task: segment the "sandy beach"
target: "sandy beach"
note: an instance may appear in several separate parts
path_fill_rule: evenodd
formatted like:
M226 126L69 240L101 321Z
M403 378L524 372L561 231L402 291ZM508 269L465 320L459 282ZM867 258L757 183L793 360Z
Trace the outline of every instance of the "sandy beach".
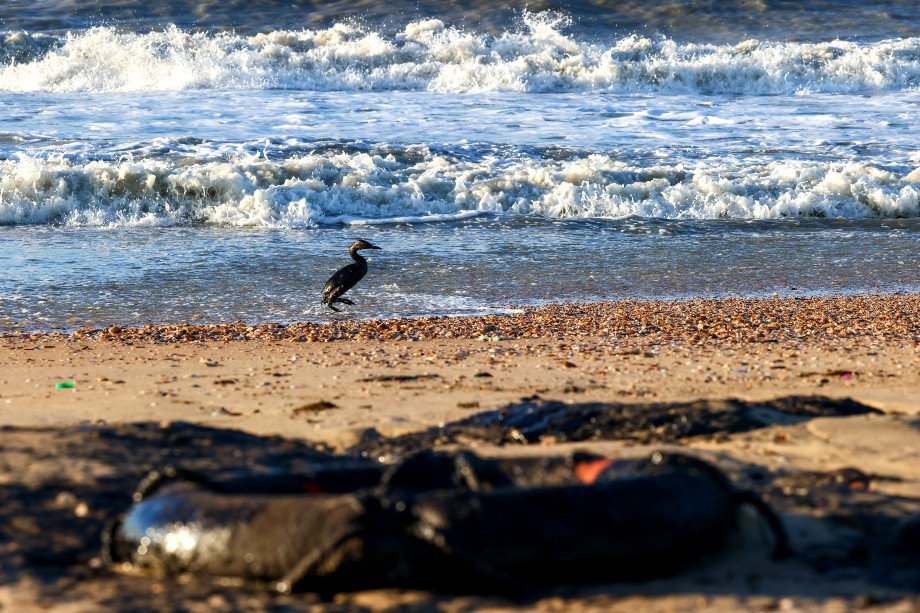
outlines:
M187 325L86 329L66 334L24 333L0 337L0 464L3 561L0 565L0 610L122 610L128 597L134 610L384 610L399 605L408 610L821 610L911 611L920 606L920 557L898 551L899 527L920 509L920 295L887 295L822 298L727 299L554 305L474 318L431 318L383 321L344 320L327 324ZM775 420L742 432L670 439L604 437L575 441L551 434L523 446L472 440L474 451L484 456L561 455L577 449L633 458L664 446L694 453L723 467L766 469L773 482L854 468L861 473L860 486L809 497L811 490L787 486L788 497L771 499L786 524L794 549L807 554L774 563L755 534L677 575L648 582L565 588L524 604L494 596L434 594L393 589L341 594L330 603L309 594L279 596L194 582L126 575L104 565L99 557L99 530L146 472L165 456L205 469L271 449L295 452L300 444L338 454L367 441L391 439L462 420L474 414L528 402L597 403L604 406L702 403L716 411L733 399L751 406L792 398L820 398L828 407L848 399L865 407L864 413ZM190 444L215 431L234 431L235 439L206 449ZM198 428L184 443L168 438L186 426ZM822 566L811 553L825 551ZM895 526L882 535L879 526Z

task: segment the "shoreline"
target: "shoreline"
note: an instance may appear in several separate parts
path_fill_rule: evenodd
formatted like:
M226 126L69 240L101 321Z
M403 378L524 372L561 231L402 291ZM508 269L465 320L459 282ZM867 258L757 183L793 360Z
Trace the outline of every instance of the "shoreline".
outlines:
M550 401L574 407L667 406L701 402L717 412L747 401L757 411L779 399L819 398L822 405L855 401L872 410L858 415L808 415L774 420L748 431L674 440L667 447L733 466L754 467L778 478L855 469L871 476L869 490L852 495L872 497L876 523L920 506L920 295L698 300L549 305L506 315L310 324L114 327L73 332L0 336L0 510L0 521L16 527L16 536L1 542L11 562L0 568L0 606L20 611L72 608L120 611L121 595L170 611L197 602L262 611L280 603L278 597L218 587L116 573L98 561L98 534L119 501L156 462L203 462L217 470L262 447L269 463L278 446L313 446L337 454L360 443L394 440L488 411ZM876 601L880 611L912 610L916 595L903 585L880 584L848 557L852 527L840 528L822 517L860 508L844 491L828 498L841 508L822 507L824 494L816 490L818 507L801 507L792 495L780 510L799 548L829 552L840 571L818 571L801 561L771 562L746 551L730 553L682 574L645 583L568 588L528 606L533 611L604 610L851 610ZM628 436L569 442L549 435L527 446L471 441L471 449L484 456L555 455L584 451L628 458L646 454L663 445ZM423 610L521 610L515 603L486 596L444 596L397 589L341 594L333 605L382 611L411 601ZM281 600L289 610L324 610L314 597L294 594ZM44 551L50 542L60 549L55 565L29 561L28 551ZM222 436L232 441L210 451ZM165 443L156 432L175 433Z
M243 322L200 324L179 322L167 324L89 326L69 331L17 331L0 333L0 341L28 339L131 341L138 340L157 342L261 340L307 342L328 342L342 340L433 340L447 338L490 340L510 340L547 337L590 336L611 338L642 338L653 344L671 342L695 344L762 342L896 336L920 345L920 294L891 293L817 297L726 298L689 298L685 300L651 300L629 299L616 301L561 303L517 308L514 313L406 318L349 319L346 312L341 321L284 323L268 322L249 324ZM485 336L499 336L499 339L481 339Z

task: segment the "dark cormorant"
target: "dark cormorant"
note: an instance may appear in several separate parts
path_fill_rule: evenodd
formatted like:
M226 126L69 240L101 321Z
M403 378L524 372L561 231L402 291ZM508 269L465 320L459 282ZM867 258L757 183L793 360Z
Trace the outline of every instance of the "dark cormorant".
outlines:
M350 305L354 305L353 301L340 297L367 274L367 260L357 252L363 249L381 249L365 240L360 239L351 245L348 253L355 262L339 269L326 283L323 292L322 304L328 305L333 311L340 311L332 304L338 302Z

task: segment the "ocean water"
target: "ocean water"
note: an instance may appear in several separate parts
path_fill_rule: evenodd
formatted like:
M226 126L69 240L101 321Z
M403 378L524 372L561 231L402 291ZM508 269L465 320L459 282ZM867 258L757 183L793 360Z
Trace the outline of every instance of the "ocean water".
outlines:
M76 3L69 0L8 0L0 5L0 331L179 322L325 321L333 317L379 317L487 313L555 301L920 291L920 13L914 2L832 0L804 3L768 0L607 2L407 2L255 0ZM368 275L349 295L357 304L338 316L319 304L323 282L348 260L347 247L358 236L376 242Z

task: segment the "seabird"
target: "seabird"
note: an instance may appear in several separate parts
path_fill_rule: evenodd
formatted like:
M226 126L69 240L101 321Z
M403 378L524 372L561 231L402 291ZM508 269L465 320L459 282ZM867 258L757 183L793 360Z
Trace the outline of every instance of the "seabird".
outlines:
M328 305L333 311L340 311L332 304L337 302L349 305L354 305L353 301L340 297L359 282L367 274L367 260L357 252L363 249L380 249L380 248L363 239L359 239L350 246L349 253L354 262L341 268L326 282L323 292L322 304Z

